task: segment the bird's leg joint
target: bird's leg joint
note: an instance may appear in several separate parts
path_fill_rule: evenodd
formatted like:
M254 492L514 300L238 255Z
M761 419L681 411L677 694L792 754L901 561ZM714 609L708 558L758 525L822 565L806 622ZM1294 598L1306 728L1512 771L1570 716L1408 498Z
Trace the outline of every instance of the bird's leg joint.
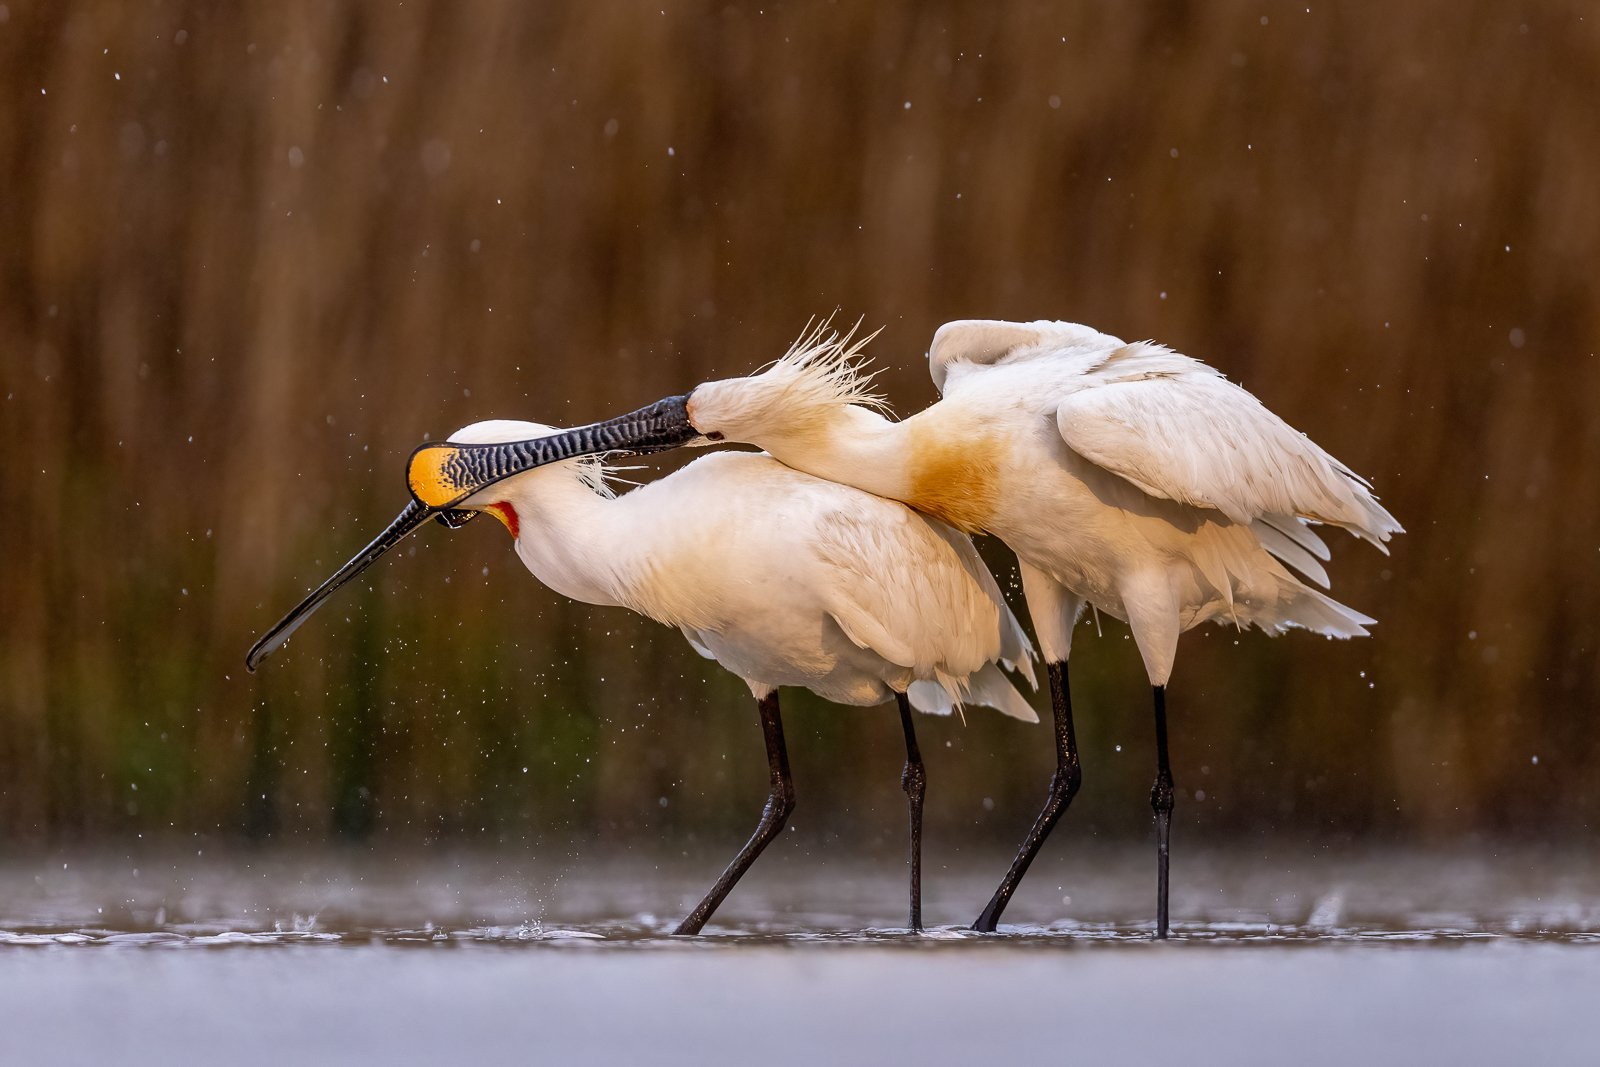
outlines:
M1080 763L1073 761L1059 765L1052 776L1049 789L1050 798L1064 805L1070 802L1080 790L1083 776Z
M762 821L763 826L771 825L771 832L775 833L782 829L787 819L793 812L797 805L795 790L788 781L775 785L766 803Z
M925 795L926 787L926 772L924 764L919 761L913 762L908 760L904 765L901 778L902 790L910 797L915 800L920 800Z
M1175 786L1171 775L1169 771L1164 770L1159 772L1152 786L1150 797L1152 811L1158 815L1170 815L1175 805Z

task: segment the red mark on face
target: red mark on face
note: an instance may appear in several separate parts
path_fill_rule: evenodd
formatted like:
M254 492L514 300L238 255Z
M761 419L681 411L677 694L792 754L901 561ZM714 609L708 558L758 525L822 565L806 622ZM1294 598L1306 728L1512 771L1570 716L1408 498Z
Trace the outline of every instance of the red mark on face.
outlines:
M520 525L518 516L514 508L508 502L498 502L488 506L487 510L494 514L497 519L506 527L514 539L519 538L520 534Z

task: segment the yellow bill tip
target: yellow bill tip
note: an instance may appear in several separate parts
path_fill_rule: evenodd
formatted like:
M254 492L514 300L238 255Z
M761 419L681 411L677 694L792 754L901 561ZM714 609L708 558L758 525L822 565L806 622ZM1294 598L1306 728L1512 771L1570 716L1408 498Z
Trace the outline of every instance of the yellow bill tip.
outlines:
M408 471L408 482L411 493L420 502L429 508L445 508L457 503L474 489L465 479L469 465L462 460L461 449L448 443L441 442L423 446L412 455Z

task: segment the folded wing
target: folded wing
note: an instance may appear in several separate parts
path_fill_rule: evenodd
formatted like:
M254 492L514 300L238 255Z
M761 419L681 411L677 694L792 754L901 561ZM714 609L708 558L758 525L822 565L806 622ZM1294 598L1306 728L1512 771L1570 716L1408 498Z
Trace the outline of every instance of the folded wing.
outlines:
M968 538L898 504L866 497L883 515L864 516L857 511L837 510L819 521L815 545L820 558L837 572L837 580L822 583L830 613L851 641L942 686L957 703L969 701L988 705L1014 717L1037 722L1037 714L993 666L999 661L1021 669L1032 683L1034 650Z
M1327 558L1322 542L1299 524L1301 520L1339 526L1379 547L1402 528L1377 501L1366 481L1270 411L1251 395L1208 367L1154 345L1130 345L1085 376L1085 386L1070 393L1057 408L1057 424L1064 442L1076 453L1154 496L1219 511L1237 524L1263 524L1279 536L1267 538L1295 557L1297 567L1308 556ZM1301 570L1320 572L1313 559Z

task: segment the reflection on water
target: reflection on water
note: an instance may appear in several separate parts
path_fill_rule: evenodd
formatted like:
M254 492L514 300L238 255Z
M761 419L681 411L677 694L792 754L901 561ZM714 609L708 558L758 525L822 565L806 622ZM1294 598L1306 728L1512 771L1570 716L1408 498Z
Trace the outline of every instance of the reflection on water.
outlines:
M1005 857L931 857L923 907L931 928L915 936L903 927L905 883L898 855L875 859L775 850L739 886L701 939L668 936L717 871L718 858L608 856L596 849L565 849L556 857L517 850L380 854L337 850L141 855L137 862L100 855L18 857L0 868L0 946L107 946L176 947L393 945L397 946L530 945L589 949L703 947L712 944L782 946L873 944L926 950L951 946L1085 947L1147 944L1152 930L1153 878L1147 849L1094 847L1066 850L1037 864L996 936L967 930ZM1353 854L1275 850L1253 853L1191 850L1174 869L1173 935L1179 943L1308 945L1535 940L1560 943L1600 942L1600 886L1594 858L1572 852L1488 848L1443 854L1399 850Z

